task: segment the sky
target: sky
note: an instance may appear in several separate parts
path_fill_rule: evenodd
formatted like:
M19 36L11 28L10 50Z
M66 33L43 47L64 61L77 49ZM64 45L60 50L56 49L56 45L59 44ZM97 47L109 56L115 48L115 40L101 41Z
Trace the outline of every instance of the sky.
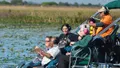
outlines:
M72 3L76 2L80 4L82 3L87 4L89 3L94 4L99 4L99 3L103 5L111 1L114 1L112 0L22 0L25 1L37 3L48 2L49 2L53 1L58 3L61 2L65 2ZM11 0L7 0L5 1L9 1ZM3 0L0 0L1 1Z

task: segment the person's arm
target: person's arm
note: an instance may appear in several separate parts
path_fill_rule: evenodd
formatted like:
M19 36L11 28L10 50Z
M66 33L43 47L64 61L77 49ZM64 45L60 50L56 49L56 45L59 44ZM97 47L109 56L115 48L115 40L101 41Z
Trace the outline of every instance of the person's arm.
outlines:
M50 58L54 59L60 52L59 48L60 47L57 46L53 47L46 52L48 53L52 56Z
M43 51L41 51L41 53L42 55L47 57L48 58L54 58L51 56L52 55Z
M103 27L104 25L104 23L100 22L98 23L91 23L93 24L89 23L90 26L97 27Z
M41 56L42 58L43 56L41 53L42 50L37 46L35 48L35 52Z
M56 38L54 42L57 44L58 44L63 36L63 34L59 34L61 35L57 37Z
M96 27L103 27L105 24L102 22L98 22L100 23L96 23Z
M74 42L70 42L70 46L71 46L76 43Z
M37 46L35 48L35 52L39 54L43 57L45 56L49 58L53 57L48 53L47 53Z

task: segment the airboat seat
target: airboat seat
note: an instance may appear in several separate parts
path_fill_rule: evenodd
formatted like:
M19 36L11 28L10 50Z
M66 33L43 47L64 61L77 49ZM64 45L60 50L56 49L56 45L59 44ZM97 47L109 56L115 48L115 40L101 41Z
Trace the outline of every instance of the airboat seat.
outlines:
M108 41L109 43L115 44L115 41L116 41L116 36L119 26L118 24L114 24L114 29L113 32L110 35L106 37L107 39L106 39L106 44ZM108 38L107 37L108 37Z

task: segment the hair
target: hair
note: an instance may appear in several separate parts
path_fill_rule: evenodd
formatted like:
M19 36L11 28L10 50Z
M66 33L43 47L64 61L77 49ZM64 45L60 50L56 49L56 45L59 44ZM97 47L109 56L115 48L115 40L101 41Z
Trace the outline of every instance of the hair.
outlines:
M55 42L56 38L57 37L51 36L46 36L46 38L49 38L50 42L52 42L56 44Z
M48 37L51 42L52 37L53 36L46 36L47 39Z
M62 32L64 30L62 30L65 25L68 29L69 32L71 30L71 26L68 24L63 24L61 28Z
M52 40L50 41L55 43L56 37L52 37L51 39Z
M89 22L92 21L94 23L97 21L93 18L89 18Z
M55 41L54 39L54 44L58 44L59 42L59 37L56 37Z
M82 24L79 29L80 31L82 29L83 30L85 34L89 34L89 30L87 24Z

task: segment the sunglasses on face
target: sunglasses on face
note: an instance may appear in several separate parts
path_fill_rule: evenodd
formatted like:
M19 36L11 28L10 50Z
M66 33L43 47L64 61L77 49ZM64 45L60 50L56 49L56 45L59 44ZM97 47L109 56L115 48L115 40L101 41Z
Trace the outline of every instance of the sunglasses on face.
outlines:
M47 42L51 42L49 41L44 41Z
M100 12L100 14L102 13L104 12Z

